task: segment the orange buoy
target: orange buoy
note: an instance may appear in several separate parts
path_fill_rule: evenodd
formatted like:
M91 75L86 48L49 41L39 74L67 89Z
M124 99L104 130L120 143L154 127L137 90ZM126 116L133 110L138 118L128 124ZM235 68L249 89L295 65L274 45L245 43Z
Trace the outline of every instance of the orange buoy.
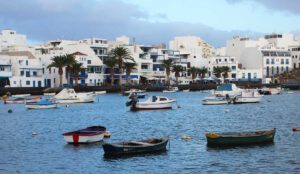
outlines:
M111 132L110 131L106 131L104 134L105 139L106 138L109 138L111 136Z
M300 131L300 128L294 128L291 130L296 131Z

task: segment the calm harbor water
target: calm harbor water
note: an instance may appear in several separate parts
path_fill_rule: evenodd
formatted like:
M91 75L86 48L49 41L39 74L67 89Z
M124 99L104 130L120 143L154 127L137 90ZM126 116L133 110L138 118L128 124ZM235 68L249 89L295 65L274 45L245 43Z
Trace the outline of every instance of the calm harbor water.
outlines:
M180 93L148 93L152 95L163 95L176 99L181 107L170 110L132 112L124 105L128 99L117 94L110 94L100 95L95 103L87 104L77 104L66 107L60 105L58 109L40 110L27 110L24 105L4 105L2 100L0 106L0 173L109 173L300 173L300 132L291 132L292 127L300 126L300 112L299 108L300 98L300 92L271 96L265 96L259 104L226 105L214 106L203 106L200 101L210 93L194 92ZM107 159L103 157L103 150L101 144L75 146L66 144L61 133L87 127L92 125L104 125L112 134L111 138L104 141L115 142L126 140L140 139L170 135L171 139L170 148L166 153L151 155L141 155L128 158ZM277 128L274 144L263 146L239 147L222 149L210 148L206 146L205 132L212 131L240 131L273 128ZM180 140L181 135L188 135L194 138L189 141ZM12 109L13 113L7 113L7 109ZM38 132L36 136L32 136L33 131Z

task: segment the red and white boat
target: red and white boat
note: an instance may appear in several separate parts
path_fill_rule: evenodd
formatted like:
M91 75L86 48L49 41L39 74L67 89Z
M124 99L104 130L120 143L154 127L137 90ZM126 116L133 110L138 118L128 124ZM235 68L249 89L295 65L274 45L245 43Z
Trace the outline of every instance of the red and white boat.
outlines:
M83 143L92 143L102 141L104 137L106 130L106 128L102 126L93 126L82 129L76 131L68 132L63 134L64 138L64 140L68 143L76 144Z
M29 102L36 102L40 100L42 98L40 97L35 97L33 98L20 98L8 99L4 100L4 104L21 104Z
M165 109L170 109L172 108L172 104L177 100L166 98L168 97L158 96L151 96L153 97L149 97L146 101L140 101L136 98L132 98L132 100L126 103L127 106L131 106L131 108L129 108L133 111L142 110L148 110Z

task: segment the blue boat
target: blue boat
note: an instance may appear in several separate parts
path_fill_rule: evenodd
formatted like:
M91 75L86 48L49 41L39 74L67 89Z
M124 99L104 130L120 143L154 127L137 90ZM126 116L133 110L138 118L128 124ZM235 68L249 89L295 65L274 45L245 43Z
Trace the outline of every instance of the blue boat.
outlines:
M40 100L36 102L26 102L25 106L29 109L46 109L55 108L57 107L57 103L53 101L45 99L41 100Z

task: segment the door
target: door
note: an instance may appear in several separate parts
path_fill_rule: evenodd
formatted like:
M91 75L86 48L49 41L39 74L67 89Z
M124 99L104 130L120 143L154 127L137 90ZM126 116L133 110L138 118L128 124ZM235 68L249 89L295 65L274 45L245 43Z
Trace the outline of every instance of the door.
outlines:
M51 79L47 79L47 87L51 87Z
M251 81L251 73L248 73L248 81Z
M38 81L38 87L42 87L41 81Z
M35 84L37 82L33 81L33 87L36 87Z

